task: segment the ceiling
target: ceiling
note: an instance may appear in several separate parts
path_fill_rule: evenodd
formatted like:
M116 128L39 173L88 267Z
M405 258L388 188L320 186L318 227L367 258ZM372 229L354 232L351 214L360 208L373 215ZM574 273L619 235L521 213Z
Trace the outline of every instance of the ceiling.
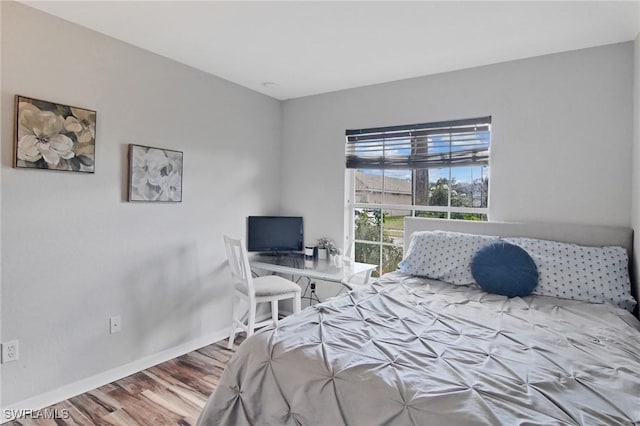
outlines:
M525 2L415 2L386 1L324 2L167 1L119 2L97 1L23 1L28 5L279 99L287 99L541 55L631 40L635 38L640 28L640 3L611 1Z

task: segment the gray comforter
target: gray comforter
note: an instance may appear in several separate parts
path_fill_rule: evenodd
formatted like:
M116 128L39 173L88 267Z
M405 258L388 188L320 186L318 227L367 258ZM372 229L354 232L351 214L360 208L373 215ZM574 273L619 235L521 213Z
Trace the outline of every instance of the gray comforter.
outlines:
M598 305L539 296L509 299L485 293L474 287L458 286L392 273L363 289L309 308L246 340L230 362L199 420L200 425L343 425L395 424L399 425L532 424L632 424L640 421L640 323L629 313L607 304Z

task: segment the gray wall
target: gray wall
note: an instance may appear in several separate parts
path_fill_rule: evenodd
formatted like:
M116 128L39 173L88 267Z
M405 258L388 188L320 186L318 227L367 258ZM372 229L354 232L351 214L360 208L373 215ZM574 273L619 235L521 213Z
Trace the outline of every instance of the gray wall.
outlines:
M634 41L634 80L633 89L634 103L633 126L634 130L633 141L633 153L632 157L633 161L632 174L632 205L631 224L634 230L634 251L633 268L636 284L640 276L640 264L639 260L640 252L640 32Z
M244 235L244 216L279 212L281 106L279 101L13 2L2 2L2 167L1 177L2 213L2 335L5 340L20 339L20 361L2 365L3 407L227 328L230 314L222 234ZM96 171L94 175L19 169L12 168L14 94L33 97L97 110ZM182 204L126 203L127 161L126 149L129 142L184 151L184 187ZM120 334L108 335L108 317L121 313L124 328Z
M305 215L308 239L325 235L340 240L343 233L344 191L344 129L360 128L447 120L491 115L493 119L491 156L490 219L496 221L546 221L629 226L631 203L630 199L631 185L633 42L612 45L533 58L291 100L284 102L282 196L282 204L291 213Z
M2 317L2 268L1 261L2 257L1 250L2 243L1 242L1 233L2 235L1 227L2 221L1 217L2 205L2 175L0 171L0 342L2 342L2 329L1 325ZM9 112L4 110L2 102L0 100L0 141L2 140L3 130L4 129L2 117ZM0 90L1 92L2 72L2 33L0 28ZM2 399L3 401L2 386L2 368L0 365L0 408L3 408ZM2 7L0 4L0 25L2 22ZM0 151L0 162L2 157Z

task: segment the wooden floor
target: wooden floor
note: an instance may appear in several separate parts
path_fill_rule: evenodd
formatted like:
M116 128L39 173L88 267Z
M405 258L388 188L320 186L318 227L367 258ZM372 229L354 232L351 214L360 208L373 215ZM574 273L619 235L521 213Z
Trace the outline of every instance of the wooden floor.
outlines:
M238 346L244 339L240 337L235 340L236 345L232 351L226 349L226 340L208 346L75 397L34 413L30 418L24 418L5 423L9 425L119 425L127 426L194 425L209 396L217 385L221 375L230 357ZM51 414L57 414L57 419L51 419Z

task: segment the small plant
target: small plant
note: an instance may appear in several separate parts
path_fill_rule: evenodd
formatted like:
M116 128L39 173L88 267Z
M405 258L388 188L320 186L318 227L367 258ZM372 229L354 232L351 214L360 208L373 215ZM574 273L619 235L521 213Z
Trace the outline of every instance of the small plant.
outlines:
M320 238L317 243L319 249L327 249L330 255L340 255L341 253L341 249L337 247L335 243L332 239L326 238Z
M332 246L335 246L334 241L330 239L325 237L318 239L317 245L319 249L328 249Z

